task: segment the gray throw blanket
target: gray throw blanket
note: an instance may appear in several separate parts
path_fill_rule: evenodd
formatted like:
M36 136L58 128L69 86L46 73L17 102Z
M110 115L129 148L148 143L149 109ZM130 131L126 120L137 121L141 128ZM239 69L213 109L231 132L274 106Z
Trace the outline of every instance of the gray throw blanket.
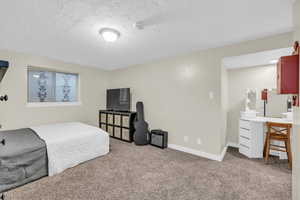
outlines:
M19 130L0 131L0 141L4 139L6 141L0 144L0 193L8 190L22 185L40 178L48 174L47 156L46 145L44 141L31 129L17 129Z

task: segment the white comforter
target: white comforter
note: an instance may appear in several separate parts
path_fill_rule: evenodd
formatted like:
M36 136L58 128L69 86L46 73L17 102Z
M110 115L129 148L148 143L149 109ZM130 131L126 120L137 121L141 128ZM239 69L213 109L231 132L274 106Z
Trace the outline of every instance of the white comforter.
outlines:
M31 127L45 142L47 147L48 163L49 176L52 176L63 171L68 168L73 167L85 161L107 154L109 151L109 137L107 133L96 127L91 126L81 123L75 122L70 123L66 123L46 125Z

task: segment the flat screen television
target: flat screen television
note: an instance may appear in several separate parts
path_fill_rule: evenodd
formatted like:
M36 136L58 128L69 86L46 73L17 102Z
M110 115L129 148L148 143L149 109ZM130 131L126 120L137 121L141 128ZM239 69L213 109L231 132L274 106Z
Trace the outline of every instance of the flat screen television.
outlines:
M121 88L119 89L108 89L107 92L107 110L118 111L130 111L131 102L130 99L130 88Z

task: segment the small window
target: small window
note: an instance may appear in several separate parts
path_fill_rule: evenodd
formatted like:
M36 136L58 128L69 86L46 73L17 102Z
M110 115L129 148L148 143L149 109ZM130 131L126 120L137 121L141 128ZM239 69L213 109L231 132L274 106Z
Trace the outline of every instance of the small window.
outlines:
M30 67L28 70L28 103L41 102L78 102L78 74L66 73L51 71L35 68Z

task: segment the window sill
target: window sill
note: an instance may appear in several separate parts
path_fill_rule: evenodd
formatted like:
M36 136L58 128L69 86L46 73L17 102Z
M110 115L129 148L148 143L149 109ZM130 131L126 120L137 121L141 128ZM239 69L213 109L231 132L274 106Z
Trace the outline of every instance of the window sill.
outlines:
M81 106L81 102L34 102L30 103L28 103L27 102L26 107L34 108L35 107L56 107L73 106Z

